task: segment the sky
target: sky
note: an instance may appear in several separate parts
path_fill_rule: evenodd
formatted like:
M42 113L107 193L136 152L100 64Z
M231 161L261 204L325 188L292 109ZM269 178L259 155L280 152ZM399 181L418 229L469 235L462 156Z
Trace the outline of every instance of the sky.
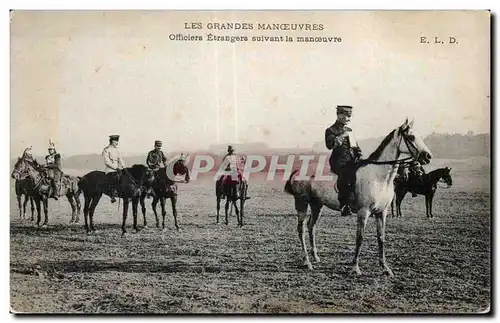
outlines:
M423 136L433 132L464 133L470 130L476 133L490 132L490 16L486 11L408 12L401 11L373 12L366 11L346 12L221 12L59 11L17 12L11 15L11 155L18 157L25 147L32 146L35 154L45 154L49 139L54 141L59 151L66 155L100 153L107 144L109 134L121 134L121 150L130 153L143 153L151 149L155 140L163 140L164 151L205 149L211 144L263 142L275 148L300 147L307 148L324 139L324 130L336 120L335 105L353 105L354 113L351 125L358 139L383 136L404 122L406 117L415 118L415 129ZM193 42L169 40L170 34L199 35L205 37L210 33L217 35L276 36L313 36L342 37L342 43L321 43ZM206 25L211 22L279 23L314 23L323 25L323 31L209 30ZM452 35L459 44L421 44L422 35L431 41L437 36L446 41ZM203 30L184 29L184 23L202 22Z

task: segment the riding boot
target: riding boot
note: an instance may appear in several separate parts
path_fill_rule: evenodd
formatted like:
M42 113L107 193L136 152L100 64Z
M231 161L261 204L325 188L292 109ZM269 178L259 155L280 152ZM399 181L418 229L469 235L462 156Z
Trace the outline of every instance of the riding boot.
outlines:
M57 184L56 180L52 179L52 192L51 197L55 200L57 201L59 197L59 191L58 182Z
M351 211L349 205L349 189L347 179L345 178L346 176L345 172L341 173L340 173L338 178L337 185L339 191L338 195L338 199L340 204L341 214L341 216L346 216L351 215Z

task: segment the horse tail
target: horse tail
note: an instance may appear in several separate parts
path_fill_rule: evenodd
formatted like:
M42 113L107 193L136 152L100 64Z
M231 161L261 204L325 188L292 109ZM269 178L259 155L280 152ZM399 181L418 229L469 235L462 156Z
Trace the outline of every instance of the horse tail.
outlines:
M284 189L285 192L289 194L294 195L293 184L292 179L295 174L299 171L299 169L295 169L291 174L289 178L286 182Z

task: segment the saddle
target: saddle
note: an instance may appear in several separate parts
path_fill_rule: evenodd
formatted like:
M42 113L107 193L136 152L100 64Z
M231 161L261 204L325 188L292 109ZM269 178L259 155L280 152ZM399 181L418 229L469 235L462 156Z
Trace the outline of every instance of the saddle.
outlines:
M243 178L241 172L238 172L238 178L237 180L233 179L233 176L231 175L222 175L221 180L223 185L226 185L237 184L243 181Z

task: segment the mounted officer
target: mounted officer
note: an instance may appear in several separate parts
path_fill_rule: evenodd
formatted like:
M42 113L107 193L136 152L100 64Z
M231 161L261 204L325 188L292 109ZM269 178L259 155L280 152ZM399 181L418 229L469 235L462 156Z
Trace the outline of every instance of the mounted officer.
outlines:
M54 198L56 201L60 197L61 181L63 173L61 169L61 158L60 154L56 152L55 146L53 142L49 140L48 154L45 158L46 162L45 167L47 171L47 178L49 178L51 182L52 193L50 197Z
M409 171L409 178L408 178L410 186L422 186L423 184L423 177L422 177L425 173L425 171L422 166L418 161L413 161L410 166ZM412 191L412 197L416 197L418 195Z
M154 149L149 152L147 156L146 162L147 166L151 169L156 173L160 168L165 167L166 167L167 159L164 153L161 149L162 149L162 143L159 139L154 142ZM153 196L154 192L152 188L150 188L150 189L147 193L146 197L149 198Z
M118 196L118 192L117 188L119 184L121 170L125 168L125 166L118 148L119 140L120 135L109 135L109 145L105 147L102 153L104 160L105 168L105 172L107 176L107 182L111 190L111 203L116 202L116 197Z
M154 144L154 149L149 152L147 156L146 164L147 164L149 168L156 172L157 171L162 167L166 167L167 158L162 150L162 143L160 140L156 140Z
M350 207L352 200L352 195L356 180L356 164L361 157L362 153L353 134L352 129L347 126L351 120L353 106L338 105L337 108L337 119L335 123L326 129L325 134L325 144L328 150L333 150L329 160L331 171L338 175L337 185L339 192L339 200L341 208L341 216L347 216L352 214Z
M231 176L237 176L237 179L238 183L245 181L246 181L243 177L240 162L242 160L238 160L238 158L233 147L230 145L228 145L227 153L224 157L222 163L224 164L222 165L227 164L225 170L226 172L230 172ZM246 199L251 199L249 198L251 197L247 196L248 185L245 185L245 193ZM224 194L221 198L225 198ZM223 180L222 176L220 180Z

